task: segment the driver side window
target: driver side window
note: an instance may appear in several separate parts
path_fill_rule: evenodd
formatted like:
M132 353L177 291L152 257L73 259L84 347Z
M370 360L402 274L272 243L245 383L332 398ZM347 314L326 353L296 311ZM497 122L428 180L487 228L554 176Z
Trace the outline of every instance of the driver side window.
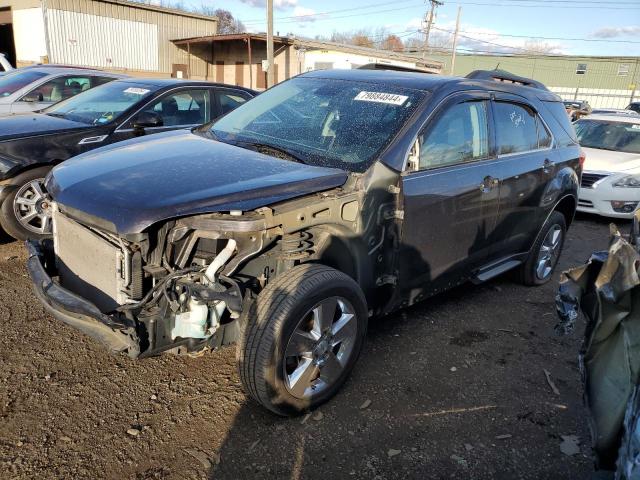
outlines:
M452 106L436 119L435 124L419 137L419 169L428 169L474 161L488 157L489 152L487 106L485 101L471 101L457 104Z

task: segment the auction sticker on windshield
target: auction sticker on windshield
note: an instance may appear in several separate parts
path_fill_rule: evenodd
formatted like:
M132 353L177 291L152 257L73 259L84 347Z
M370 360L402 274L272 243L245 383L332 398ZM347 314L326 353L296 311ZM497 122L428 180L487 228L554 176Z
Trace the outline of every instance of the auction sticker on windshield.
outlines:
M124 89L124 93L127 93L139 95L143 95L149 92L149 90L147 89L131 87L130 87L125 90Z
M372 92L362 91L353 99L359 101L364 101L382 103L396 105L400 106L409 98L406 96L388 93L376 92Z

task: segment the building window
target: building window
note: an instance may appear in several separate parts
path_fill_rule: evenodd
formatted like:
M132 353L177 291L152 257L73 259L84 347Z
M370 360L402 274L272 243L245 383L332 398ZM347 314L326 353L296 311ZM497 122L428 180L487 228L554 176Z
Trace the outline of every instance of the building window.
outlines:
M586 73L587 69L587 64L585 63L579 63L578 65L577 63L576 74L580 75L584 75Z
M618 66L618 70L617 75L620 76L626 76L629 74L630 66L629 64L619 64Z

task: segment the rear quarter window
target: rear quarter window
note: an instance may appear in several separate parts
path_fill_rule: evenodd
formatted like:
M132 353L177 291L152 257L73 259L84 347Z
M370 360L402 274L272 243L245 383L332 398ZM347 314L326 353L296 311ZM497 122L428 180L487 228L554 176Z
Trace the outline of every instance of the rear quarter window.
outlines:
M545 120L551 126L558 145L561 146L572 146L578 143L576 133L565 107L563 103L559 101L543 101L542 103L547 111L542 113Z

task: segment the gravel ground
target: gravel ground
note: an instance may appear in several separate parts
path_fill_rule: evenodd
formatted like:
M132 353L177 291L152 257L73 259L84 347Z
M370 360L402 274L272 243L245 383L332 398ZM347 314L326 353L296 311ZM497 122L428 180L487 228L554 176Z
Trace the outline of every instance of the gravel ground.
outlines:
M235 368L233 347L195 358L168 355L139 361L109 355L96 343L46 315L32 294L25 267L26 252L20 243L0 240L0 427L0 478L126 479L355 478L584 479L590 476L592 465L577 363L580 334L561 339L553 334L555 281L541 288L524 288L503 277L480 286L466 285L393 316L371 323L366 347L352 377L339 395L308 417L277 419L244 396ZM573 225L561 259L562 269L583 263L592 250L606 248L608 237L607 221L582 216ZM560 451L562 436L577 435L582 452L569 457ZM560 392L556 396L545 379L546 369Z

